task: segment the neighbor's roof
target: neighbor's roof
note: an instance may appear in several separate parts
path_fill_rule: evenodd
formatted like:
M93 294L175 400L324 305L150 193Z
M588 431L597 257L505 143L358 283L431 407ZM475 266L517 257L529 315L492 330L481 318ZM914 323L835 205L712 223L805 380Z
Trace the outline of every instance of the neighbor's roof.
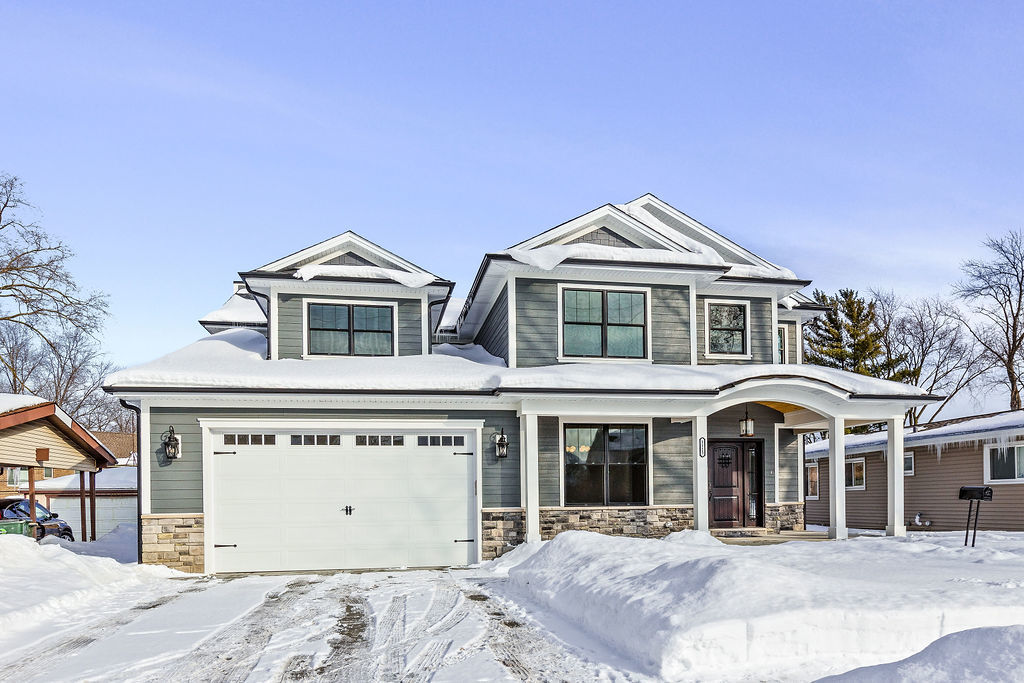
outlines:
M55 427L92 457L100 465L116 465L116 458L91 432L82 426L56 404L32 395L0 394L0 432L5 429L36 421L45 421Z
M96 488L98 492L123 491L137 491L137 467L115 467L101 470L96 473ZM76 474L35 481L35 489L36 493L78 492L80 477ZM19 486L19 491L28 492L28 485Z
M989 438L996 438L1012 433L1024 433L1024 409L934 422L919 426L916 432L906 431L904 437L904 446L973 441ZM887 442L887 431L845 436L847 454L884 450ZM828 439L805 446L805 455L819 455L828 451Z
M314 362L291 359L265 360L266 339L257 331L237 328L214 334L152 362L112 374L103 387L112 392L175 390L221 392L370 393L444 394L561 393L658 393L674 395L712 395L747 381L761 379L794 379L809 380L850 394L854 398L935 399L919 388L832 369L808 365L676 365L576 363L541 367L511 369L478 346L438 346L431 355L366 358L358 357L318 359Z
M135 433L125 432L113 432L93 431L92 434L120 461L130 457L135 454L137 445Z

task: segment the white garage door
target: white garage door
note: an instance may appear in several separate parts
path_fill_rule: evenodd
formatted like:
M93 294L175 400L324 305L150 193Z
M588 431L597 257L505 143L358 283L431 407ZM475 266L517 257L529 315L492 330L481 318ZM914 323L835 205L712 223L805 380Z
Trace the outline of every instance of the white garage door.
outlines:
M248 427L212 432L212 518L207 533L212 533L213 572L229 572L444 566L463 565L476 561L475 431L381 429L363 430L257 430Z

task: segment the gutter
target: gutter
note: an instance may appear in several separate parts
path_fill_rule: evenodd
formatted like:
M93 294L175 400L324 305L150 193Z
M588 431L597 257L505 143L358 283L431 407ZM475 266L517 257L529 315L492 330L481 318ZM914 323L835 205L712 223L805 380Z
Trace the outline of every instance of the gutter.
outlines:
M141 407L133 406L123 399L118 399L122 407L135 413L136 417L136 451L137 487L136 491L137 503L138 534L137 543L137 560L138 564L142 564L142 504L141 500L142 486L142 467L141 462L143 455L141 446L142 442L141 433Z
M266 359L270 359L272 345L271 338L272 331L269 322L269 314L271 305L269 296L261 293L255 292L250 286L243 274L239 273L246 291L256 299L261 298L265 300L266 306L264 312L267 318L266 329L267 346Z
M451 282L448 287L448 291L444 298L428 304L428 322L432 316L431 309L439 304L444 304L445 308L451 297L455 284ZM444 308L442 308L438 316L436 325L431 325L431 337L428 341L428 347L429 355L433 353L432 349L433 345L433 336L440 324L442 315Z

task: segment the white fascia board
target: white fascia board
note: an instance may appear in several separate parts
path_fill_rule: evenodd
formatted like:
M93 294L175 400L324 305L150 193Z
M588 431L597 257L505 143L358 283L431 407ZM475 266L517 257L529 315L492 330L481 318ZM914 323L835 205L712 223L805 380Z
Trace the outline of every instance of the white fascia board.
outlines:
M491 309L496 301L502 286L510 281L509 272L507 268L507 262L498 262L492 261L480 283L472 300L467 300L468 309L465 316L458 328L459 339L469 341L473 340L489 314Z
M298 262L324 252L343 249L346 245L352 245L362 249L366 252L395 263L412 272L418 273L433 274L351 231L347 231L341 234L306 248L298 252L261 266L258 270L264 270L273 272L282 270Z
M611 204L606 204L510 247L518 249L531 249L557 239L562 236L568 236L603 219L611 218L653 241L672 251L692 251L679 243L660 233L641 221Z
M190 393L186 391L157 393L143 397L144 405L150 408L195 408L198 412L205 408L229 408L269 410L282 409L337 410L365 410L369 411L388 409L415 410L480 410L513 411L519 409L519 401L513 398L483 395L408 395L263 393L256 390L250 393ZM139 400L139 396L119 395L116 391L112 394L122 398Z
M754 281L716 280L706 285L699 294L703 295L759 297L779 299L789 296L803 287L805 285L796 283L792 284L772 283Z
M911 450L915 448L943 445L950 443L977 442L990 441L998 442L1012 436L1024 434L1024 430L1018 427L988 430L979 432L941 435L932 437L912 438L917 434L922 434L922 432L913 433L905 430L903 440L905 449ZM847 442L846 450L847 454L861 454L886 451L887 440L873 441L862 444L851 444ZM815 456L820 456L822 452L817 452ZM884 437L885 432L878 433Z
M299 294L371 296L385 296L410 299L419 299L424 296L444 297L448 291L447 286L430 285L413 289L396 282L366 282L343 280L325 280L317 279L306 281L295 278L284 280L276 278L265 278L253 277L248 280L253 289L272 297L278 294Z

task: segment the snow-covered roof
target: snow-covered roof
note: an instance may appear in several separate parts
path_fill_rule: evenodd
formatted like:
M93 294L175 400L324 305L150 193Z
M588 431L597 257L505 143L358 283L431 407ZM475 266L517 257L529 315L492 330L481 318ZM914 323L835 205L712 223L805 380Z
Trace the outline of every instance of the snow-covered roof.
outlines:
M586 393L633 391L658 391L714 394L744 381L762 378L812 380L858 396L928 399L923 389L823 367L804 365L690 365L579 363L531 368L505 368L504 363L478 347L441 345L437 354L370 358L355 357L318 359L314 362L293 359L265 360L266 339L258 331L236 328L217 333L154 361L112 374L106 381L106 387L115 391L120 389L197 388L248 390L272 389L277 390L369 393L394 391L421 392L527 393L531 390L575 391Z
M454 297L450 297L445 307L442 317L437 329L449 329L455 326L466 302L466 298Z
M219 308L207 314L201 318L201 323L227 323L253 325L266 324L266 316L256 300L250 295L235 293Z
M96 475L96 489L103 491L135 491L137 487L137 467L115 467L100 470ZM41 480L34 483L36 492L48 493L61 492L78 492L80 479L78 473L70 475ZM28 492L27 484L19 487L19 491Z
M301 267L292 275L296 278L306 281L320 277L331 277L353 279L385 279L394 281L410 288L424 287L432 283L437 279L433 274L425 272L412 272L376 266L310 264Z
M1024 433L1024 409L974 418L940 423L933 427L926 425L914 432L906 431L904 437L904 446L971 441L1004 436L1014 433ZM887 441L887 431L864 434L856 434L846 435L845 442L847 453L858 452L871 452L885 449ZM819 455L828 451L829 442L827 439L809 444L805 447L805 455Z
M12 394L4 393L0 395L0 414L6 413L26 407L48 403L47 400L33 395L23 394Z

